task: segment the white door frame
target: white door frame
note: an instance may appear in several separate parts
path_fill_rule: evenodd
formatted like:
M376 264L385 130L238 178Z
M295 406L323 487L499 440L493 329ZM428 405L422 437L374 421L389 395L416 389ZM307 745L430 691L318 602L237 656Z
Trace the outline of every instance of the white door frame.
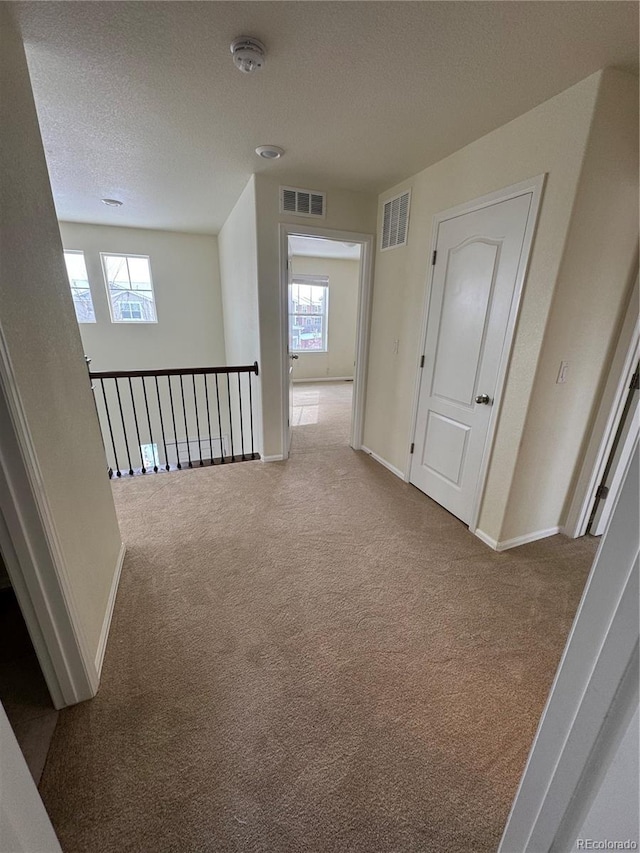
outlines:
M7 570L54 705L59 708L92 698L97 692L99 681L98 667L90 651L79 620L71 585L66 577L65 562L50 508L43 485L43 479L5 341L0 328L0 545Z
M470 533L476 532L487 475L489 462L502 403L503 392L513 345L515 329L521 302L521 298L531 252L546 175L542 174L438 213L434 216L429 261L428 279L422 318L420 354L425 353L430 300L434 274L434 267L431 261L437 246L439 227L442 222L530 193L532 198L524 236L522 249L498 372L494 400L491 410L469 526ZM418 360L414 388L411 423L411 443L415 441L421 380L423 371ZM404 480L410 482L411 452L409 447L407 455Z
M282 400L282 446L284 459L288 458L289 414L289 397L287 390L289 379L288 336L288 240L290 236L308 236L359 244L361 248L359 276L354 382L350 446L356 450L361 450L363 437L365 397L369 346L372 291L374 236L369 234L331 229L303 224L298 225L280 223L281 330L280 340L281 352Z
M593 565L535 737L501 842L498 853L545 853L570 850L638 703L638 562L639 558L638 521L639 458L638 443L625 473L625 479Z
M640 355L640 321L638 317L639 283L636 277L618 341L582 465L562 533L572 538L577 538L585 535L594 501L596 490L601 483L627 398L629 384Z
M10 850L14 853L33 853L33 851L47 851L47 853L62 853L62 850L28 767L2 705L0 703L0 754L2 758L1 780L2 792L0 799L0 839L5 850Z

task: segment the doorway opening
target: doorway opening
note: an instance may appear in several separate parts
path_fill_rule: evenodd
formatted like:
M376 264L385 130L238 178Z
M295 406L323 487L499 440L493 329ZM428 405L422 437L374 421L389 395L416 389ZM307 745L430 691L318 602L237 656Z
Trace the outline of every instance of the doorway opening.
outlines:
M640 321L638 314L639 281L637 275L623 319L615 351L613 355L582 466L568 511L563 533L575 539L588 533L598 536L603 533L618 497L624 472L640 431L639 373L640 343Z
M289 454L342 446L360 450L364 402L364 377L370 308L372 236L348 232L337 232L314 228L300 229L293 226L282 226L283 289L283 370L285 387L283 420L284 426L283 446L285 459Z
M0 549L0 700L36 785L40 780L59 713L54 706L23 615L6 567L3 555Z

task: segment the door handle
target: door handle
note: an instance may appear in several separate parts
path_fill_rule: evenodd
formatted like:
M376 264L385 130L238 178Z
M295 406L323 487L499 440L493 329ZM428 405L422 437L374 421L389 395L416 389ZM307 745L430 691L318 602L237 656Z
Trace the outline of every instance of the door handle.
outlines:
M296 360L300 357L296 354L290 354L290 359L295 360Z
M483 404L488 405L492 402L491 401L490 397L486 394L482 394L475 397L475 402L479 404Z

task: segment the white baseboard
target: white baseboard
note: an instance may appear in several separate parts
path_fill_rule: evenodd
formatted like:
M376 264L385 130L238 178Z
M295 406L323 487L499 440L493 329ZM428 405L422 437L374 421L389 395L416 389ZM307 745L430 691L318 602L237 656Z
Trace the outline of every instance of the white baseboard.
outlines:
M116 598L121 574L126 550L124 543L122 543L107 603L107 607L101 631L95 660L95 664L98 675L100 677L109 634L113 613Z
M494 550L498 551L499 549L497 540L493 539L482 531L478 529L474 530L474 535L478 538L484 543Z
M284 461L285 457L281 454L277 455L273 455L267 456L263 455L261 458L263 462L267 463L272 462Z
M533 532L529 534L498 542L477 528L474 534L482 541L494 550L499 551L503 551L555 535L561 532L561 528L559 526L551 528Z
M362 445L360 449L363 452L371 456L376 461L391 472L404 481L405 480L405 476L403 472L367 447Z
M304 378L294 379L292 384L298 384L316 382L323 382L346 381L353 381L355 377L351 376L340 376L336 377Z
M545 530L536 531L532 533L517 537L498 543L498 550L505 550L555 535L560 532L560 527L556 526Z

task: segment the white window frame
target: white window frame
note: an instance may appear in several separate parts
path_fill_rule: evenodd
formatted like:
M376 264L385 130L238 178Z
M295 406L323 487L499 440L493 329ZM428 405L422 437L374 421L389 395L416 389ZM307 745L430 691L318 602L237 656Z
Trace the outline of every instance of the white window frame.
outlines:
M299 275L294 274L291 279L290 286L297 285L317 286L325 288L324 309L321 314L295 315L298 316L321 317L323 319L322 326L322 341L323 345L322 349L290 349L291 353L310 355L328 353L328 334L329 312L329 276ZM288 312L288 326L287 333L291 342L290 325L290 319L292 315Z
M129 325L134 324L158 324L158 311L151 267L150 256L142 254L105 251L100 253L103 274L110 314L111 322L114 323ZM114 317L114 307L112 301L107 272L105 257L130 258L138 258L147 260L149 271L149 281L156 318L152 320L142 319L118 319ZM138 291L130 290L131 294Z
M64 248L63 251L63 255L81 255L83 259L87 276L86 280L91 301L91 305L93 312L93 320L80 320L75 311L75 301L74 304L74 311L78 324L95 324L97 321L96 311L90 284L88 270L86 264L86 258L83 250L68 249ZM67 276L69 283L70 290L73 298L74 287L69 276L67 268Z

